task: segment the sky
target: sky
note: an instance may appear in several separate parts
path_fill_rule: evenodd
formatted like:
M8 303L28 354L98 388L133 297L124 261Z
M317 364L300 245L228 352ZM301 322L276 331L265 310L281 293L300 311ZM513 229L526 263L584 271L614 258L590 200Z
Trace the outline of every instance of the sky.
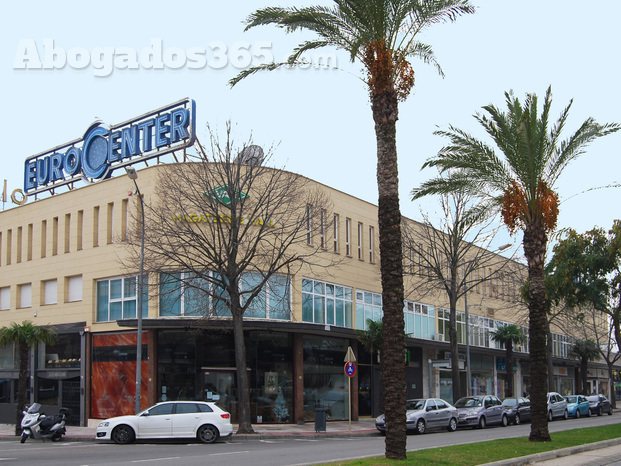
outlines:
M204 144L208 139L207 123L222 135L227 121L233 122L236 140L243 144L251 135L253 142L266 148L276 145L272 163L377 205L375 133L361 63L351 63L347 54L332 49L308 55L313 67L265 72L251 76L231 89L227 82L246 66L257 64L267 56L282 61L296 45L315 36L306 32L288 34L270 25L244 32L244 19L256 9L268 6L331 5L329 0L183 1L109 1L105 3L27 1L4 3L0 31L1 126L4 137L0 180L7 179L8 192L23 187L24 158L81 137L96 119L112 125L189 96L197 103L197 136ZM600 123L621 122L621 96L618 88L621 2L617 0L567 1L554 0L472 0L477 11L452 23L432 25L418 39L431 45L446 77L442 78L432 66L413 60L416 82L412 94L400 105L397 132L401 210L406 217L420 220L422 211L433 215L439 203L432 199L412 203L409 192L436 172L420 169L426 159L436 154L445 141L433 132L453 125L485 140L485 135L473 116L486 104L504 107L506 91L512 90L518 98L533 92L543 96L552 85L554 122L572 98L573 104L564 134L568 138L588 116ZM558 228L570 227L582 232L597 226L608 229L618 214L621 189L603 187L619 183L621 131L592 143L582 157L568 167L556 188L562 200ZM134 50L140 60L145 49L156 50L161 44L163 67L150 68L149 56L132 68L97 58L112 50L118 56ZM46 58L52 44L58 54ZM509 242L521 243L521 235L509 238ZM61 64L62 53L70 57ZM10 199L3 208L13 208Z

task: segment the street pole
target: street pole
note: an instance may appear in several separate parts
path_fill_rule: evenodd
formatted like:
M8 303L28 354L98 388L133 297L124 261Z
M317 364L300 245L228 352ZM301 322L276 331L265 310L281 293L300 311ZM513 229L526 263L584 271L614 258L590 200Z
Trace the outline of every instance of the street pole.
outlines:
M136 364L135 411L136 415L141 411L141 392L142 376L141 372L142 354L142 319L143 297L144 254L145 230L144 201L136 180L138 177L136 170L130 167L125 167L126 171L129 178L133 180L140 202L141 216L141 241L140 266L137 287L137 307L136 311L137 319L137 345Z
M465 318L466 336L466 343L467 387L466 393L469 397L471 394L471 375L470 352L470 340L469 336L470 330L469 313L467 299L467 293L469 289L468 280L473 260L465 262L464 295ZM512 246L511 244L506 244L501 246L492 253L502 252Z

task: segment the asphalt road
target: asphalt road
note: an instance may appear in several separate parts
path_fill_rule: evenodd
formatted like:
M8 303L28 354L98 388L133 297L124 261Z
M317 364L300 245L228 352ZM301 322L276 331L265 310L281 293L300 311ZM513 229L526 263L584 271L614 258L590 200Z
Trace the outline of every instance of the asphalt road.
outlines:
M371 456L381 456L384 452L384 437L378 435L348 438L256 440L221 442L210 445L174 442L166 443L139 443L122 446L109 443L73 442L45 443L30 441L22 445L18 440L1 442L0 447L0 463L12 464L80 466L93 465L123 465L152 464L195 465L216 464L223 466L245 464L273 466L278 465L303 465ZM525 436L530 432L530 424L517 426L501 427L489 427L483 430L461 429L453 433L443 431L408 436L408 450L477 442L487 440ZM581 427L587 427L621 423L621 415L606 416L555 421L549 424L551 433Z

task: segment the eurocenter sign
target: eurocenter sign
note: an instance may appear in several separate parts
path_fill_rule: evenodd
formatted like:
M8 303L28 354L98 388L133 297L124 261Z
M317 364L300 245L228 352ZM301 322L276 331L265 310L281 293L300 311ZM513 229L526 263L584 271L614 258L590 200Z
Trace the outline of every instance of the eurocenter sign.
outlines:
M24 192L29 195L53 190L59 186L70 185L78 181L94 182L111 177L113 170L167 154L191 146L195 140L195 101L187 98L114 126L109 127L99 121L90 126L83 137L52 149L27 158L25 162L24 183Z

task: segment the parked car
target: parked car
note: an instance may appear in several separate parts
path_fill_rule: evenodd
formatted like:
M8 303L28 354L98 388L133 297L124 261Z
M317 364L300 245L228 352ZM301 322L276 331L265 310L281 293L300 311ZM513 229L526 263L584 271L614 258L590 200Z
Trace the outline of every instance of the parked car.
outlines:
M126 444L138 439L171 438L196 438L204 443L214 443L218 438L231 435L233 429L230 419L230 414L224 411L213 402L185 401L175 401L159 403L135 415L128 415L111 418L99 423L96 432L96 440L112 440L118 444Z
M502 402L496 397L492 395L481 395L479 396L471 396L460 398L455 404L459 416L458 425L463 426L477 428L484 428L489 424L500 424L503 426L507 426L509 422L508 417L502 406Z
M548 420L553 422L553 419L558 418L568 419L567 401L564 397L559 394L555 392L549 392L547 395L547 400Z
M508 422L518 425L523 422L531 420L531 413L530 400L520 397L511 397L503 400L502 406L508 418Z
M582 416L591 416L590 405L588 400L585 396L581 395L570 395L564 397L567 401L567 405L568 415L572 417L580 418Z
M603 395L594 395L590 396L587 396L590 406L590 410L592 414L596 414L600 416L604 413L608 413L610 416L613 413L611 404L607 397Z
M406 424L408 431L412 431L418 434L424 434L428 429L444 428L451 432L457 429L457 409L444 400L438 399L413 399L406 402L407 415ZM376 418L376 428L382 433L386 432L385 417L383 414Z

